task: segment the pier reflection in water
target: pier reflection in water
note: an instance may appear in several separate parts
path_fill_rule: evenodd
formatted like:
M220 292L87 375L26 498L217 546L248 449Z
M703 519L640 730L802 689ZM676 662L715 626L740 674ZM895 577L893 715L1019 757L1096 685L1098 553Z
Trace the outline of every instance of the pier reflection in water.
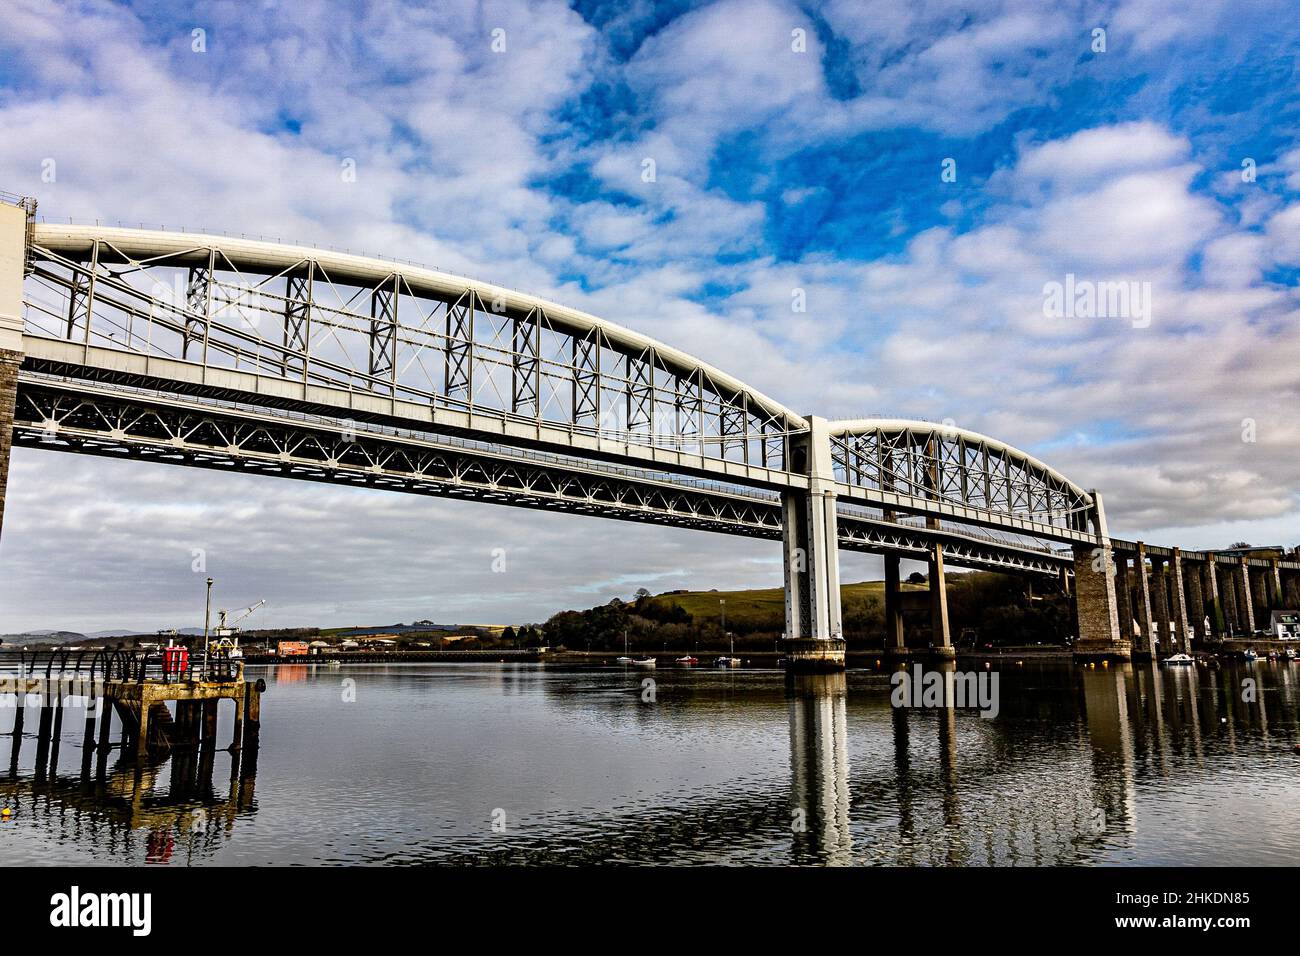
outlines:
M1000 674L999 713L990 720L965 707L894 709L887 669L793 678L771 671L658 668L656 672L529 665L396 665L272 668L255 803L218 751L215 768L183 769L175 759L137 781L128 765L113 766L121 781L88 782L61 771L39 782L29 768L3 784L0 800L19 799L21 814L0 828L0 861L140 861L163 858L172 839L172 863L704 863L992 865L1119 863L1292 863L1300 852L1300 758L1296 754L1300 664L1225 665L1221 668L1089 667L1028 661L989 662ZM198 810L218 840L186 838ZM127 834L159 833L152 849ZM1257 693L1242 695L1244 680L1255 680ZM507 825L492 827L499 808Z
M239 818L256 810L255 789L259 755L258 746L218 748L214 734L176 742L157 753L137 754L124 729L119 741L95 743L92 731L103 708L81 696L31 695L23 699L21 709L14 695L9 695L4 709L12 714L4 728L8 753L7 772L0 776L0 806L5 812L0 837L0 862L33 864L67 862L49 851L49 845L75 841L87 850L87 863L113 863L123 858L142 863L200 862L215 855Z
M132 760L111 765L103 777L46 775L40 778L0 779L0 805L10 807L14 814L5 826L26 828L51 840L75 839L98 851L99 859L82 861L109 863L121 855L143 863L198 862L214 855L240 815L253 813L256 766L250 760L240 773L238 756L230 761L236 771L219 788L214 782L214 763L192 755L174 755L166 760L139 765ZM0 835L0 858L9 863L4 840ZM11 862L35 864L50 861L36 857Z
M792 809L793 855L796 861L809 862L816 861L839 865L852 863L851 848L848 754L847 680L844 673L793 675L789 677L789 731L792 784Z

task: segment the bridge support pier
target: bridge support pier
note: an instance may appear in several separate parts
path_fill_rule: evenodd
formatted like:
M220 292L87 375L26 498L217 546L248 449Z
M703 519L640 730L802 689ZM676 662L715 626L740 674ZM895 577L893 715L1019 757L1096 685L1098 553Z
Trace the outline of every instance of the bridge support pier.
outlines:
M782 499L783 535L783 560L785 577L786 629L784 648L789 671L839 670L845 667L845 645L842 632L835 483L827 420L811 415L809 433L791 438L791 470L809 475L809 489L784 492Z
M1220 589L1216 556L1209 553L1205 567L1204 589L1210 620L1210 636L1221 639L1225 632L1226 615L1221 596Z
M897 555L887 554L884 558L885 584L884 605L885 624L884 653L890 656L906 656L906 648L901 596L900 567L900 559Z
M1137 544L1137 554L1135 560L1135 568L1137 575L1137 587L1139 623L1142 631L1142 641L1139 649L1135 649L1134 657L1138 659L1155 659L1158 655L1157 630L1154 618L1149 573L1145 545L1140 540Z
M1252 629L1263 629L1263 624L1260 618L1267 618L1268 610L1271 605L1268 582L1268 571L1261 569L1255 569L1253 573L1248 569L1247 573L1248 579L1251 583L1252 611L1255 616L1252 620Z
M1209 636L1206 621L1208 614L1204 597L1203 579L1205 565L1194 561L1190 566L1186 581L1188 609L1192 631L1196 644L1203 647Z
M1158 654L1166 651L1170 644L1170 621L1166 567L1168 562L1162 558L1151 558L1151 573L1150 592L1155 636L1153 654Z
M1115 579L1114 583L1120 639L1132 645L1135 636L1130 569L1128 556L1111 554L1115 569ZM1077 641L1079 635L1076 632L1075 636Z
M1075 659L1085 661L1126 661L1132 658L1132 644L1122 637L1119 625L1115 583L1115 563L1107 528L1101 496L1094 490L1092 494L1094 501L1092 520L1097 539L1096 545L1075 545L1074 550L1076 629L1078 638L1075 648Z
M951 643L942 544L936 543L930 547L928 565L928 580L932 635L930 651L931 655L938 658L951 658L956 655Z
M1237 606L1239 619L1238 624L1244 638L1252 637L1255 629L1254 612L1248 559L1244 554L1238 557L1238 566L1236 576L1236 584L1238 600Z
M1181 551L1175 547L1172 551L1170 562L1169 596L1173 614L1174 632L1173 647L1175 651L1190 653L1191 645L1188 630L1188 617Z
M28 211L25 207L0 202L0 529L2 529L16 404L18 370L23 358L22 328L23 324L23 281L26 267Z

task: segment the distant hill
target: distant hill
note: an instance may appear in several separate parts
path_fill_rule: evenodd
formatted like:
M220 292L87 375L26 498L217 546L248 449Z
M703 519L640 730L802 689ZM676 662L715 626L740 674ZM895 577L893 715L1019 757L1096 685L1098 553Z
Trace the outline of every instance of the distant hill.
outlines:
M105 644L119 639L136 637L158 640L153 631L122 629L110 629L84 633L66 630L36 629L30 631L0 635L5 647L74 644ZM202 628L187 628L177 631L181 635L191 635L202 634Z
M0 640L4 641L4 646L56 645L84 640L87 636L78 632L50 630L41 630L12 634L0 635Z
M701 623L720 623L722 611L721 600L725 600L726 619L729 628L756 630L783 626L785 611L785 596L783 588L770 588L732 591L691 591L663 593L649 598L647 604L668 611L674 605L681 607L695 621ZM858 604L870 598L883 602L884 581L866 581L841 585L841 603L846 606ZM902 590L926 591L926 585L914 585L903 583Z

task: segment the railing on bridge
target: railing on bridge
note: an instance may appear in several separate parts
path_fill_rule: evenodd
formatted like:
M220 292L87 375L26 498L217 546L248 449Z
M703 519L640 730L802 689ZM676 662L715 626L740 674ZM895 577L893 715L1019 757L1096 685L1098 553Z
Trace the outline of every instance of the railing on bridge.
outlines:
M228 651L190 651L182 646L156 650L113 648L87 649L55 648L39 650L0 650L0 671L22 678L43 678L51 680L79 680L130 683L233 683L242 679L242 659L230 656Z

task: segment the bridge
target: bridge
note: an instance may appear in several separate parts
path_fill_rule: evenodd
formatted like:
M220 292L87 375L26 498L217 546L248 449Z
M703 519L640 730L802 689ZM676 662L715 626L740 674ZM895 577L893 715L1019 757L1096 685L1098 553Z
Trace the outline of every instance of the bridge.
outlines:
M895 419L834 420L798 413L702 360L614 323L516 290L403 262L252 238L153 229L37 222L33 200L0 201L0 527L11 445L392 490L782 540L788 658L794 667L842 667L844 648L839 597L839 548L885 556L887 646L904 652L898 561L905 558L928 562L934 654L952 656L943 576L947 565L1052 578L1073 594L1080 657L1124 659L1189 646L1191 638L1253 632L1270 607L1300 606L1300 560L1185 551L1110 538L1101 496L1006 442L947 424Z

